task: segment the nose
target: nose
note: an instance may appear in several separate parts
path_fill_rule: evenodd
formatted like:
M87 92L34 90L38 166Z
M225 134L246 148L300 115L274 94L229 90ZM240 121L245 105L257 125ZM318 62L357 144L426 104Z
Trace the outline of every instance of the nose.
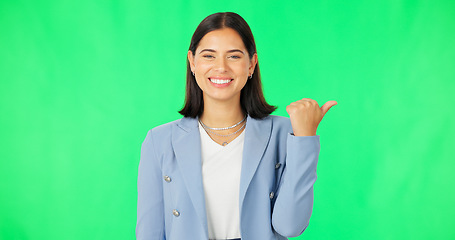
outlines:
M226 59L222 57L218 58L217 58L215 62L214 69L220 72L225 72L227 69L228 68Z

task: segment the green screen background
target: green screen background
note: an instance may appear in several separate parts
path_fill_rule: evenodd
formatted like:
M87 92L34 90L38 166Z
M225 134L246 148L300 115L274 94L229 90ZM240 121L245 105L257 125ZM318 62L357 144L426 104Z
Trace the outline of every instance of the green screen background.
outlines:
M321 145L313 215L308 228L298 239L455 239L455 200L454 155L455 115L452 101L455 88L455 1L283 1L182 1L118 0L114 1L0 0L0 239L133 239L136 219L136 180L141 144L149 128L180 118L178 112L183 102L187 51L192 33L203 18L214 12L231 11L239 13L250 25L256 40L265 94L268 102L279 107L275 115L288 116L284 108L291 102L307 97L317 100L321 105L331 99L339 103L329 111L320 125Z

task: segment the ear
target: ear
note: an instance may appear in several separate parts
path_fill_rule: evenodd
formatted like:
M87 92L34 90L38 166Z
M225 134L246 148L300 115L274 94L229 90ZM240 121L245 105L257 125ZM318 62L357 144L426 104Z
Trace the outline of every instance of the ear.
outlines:
M254 53L251 59L250 60L249 69L249 73L250 75L254 73L255 66L256 66L258 61L257 54L258 53Z
M193 54L191 50L189 50L187 55L189 63L190 63L190 67L192 72L194 72L195 67L194 62L194 58Z

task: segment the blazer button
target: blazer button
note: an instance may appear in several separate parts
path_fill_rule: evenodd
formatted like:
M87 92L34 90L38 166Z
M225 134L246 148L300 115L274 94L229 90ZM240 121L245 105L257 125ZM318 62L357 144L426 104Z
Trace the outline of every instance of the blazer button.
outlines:
M280 168L281 164L282 163L277 163L275 166L276 169Z
M175 209L172 211L174 216L177 217L181 216L180 215L179 211L178 211Z
M273 199L275 194L274 194L273 190L272 193L271 191L269 195L270 199Z
M164 175L164 180L167 182L171 182L171 178L170 177L166 175L165 177Z

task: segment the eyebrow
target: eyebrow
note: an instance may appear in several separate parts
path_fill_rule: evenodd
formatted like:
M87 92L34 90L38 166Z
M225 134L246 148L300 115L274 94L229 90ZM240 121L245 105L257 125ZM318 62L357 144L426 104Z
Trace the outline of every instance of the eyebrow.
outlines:
M227 53L238 52L244 54L244 52L238 49L231 49L233 50L228 50ZM199 54L205 51L212 52L216 52L215 50L211 49L204 49L200 51Z

